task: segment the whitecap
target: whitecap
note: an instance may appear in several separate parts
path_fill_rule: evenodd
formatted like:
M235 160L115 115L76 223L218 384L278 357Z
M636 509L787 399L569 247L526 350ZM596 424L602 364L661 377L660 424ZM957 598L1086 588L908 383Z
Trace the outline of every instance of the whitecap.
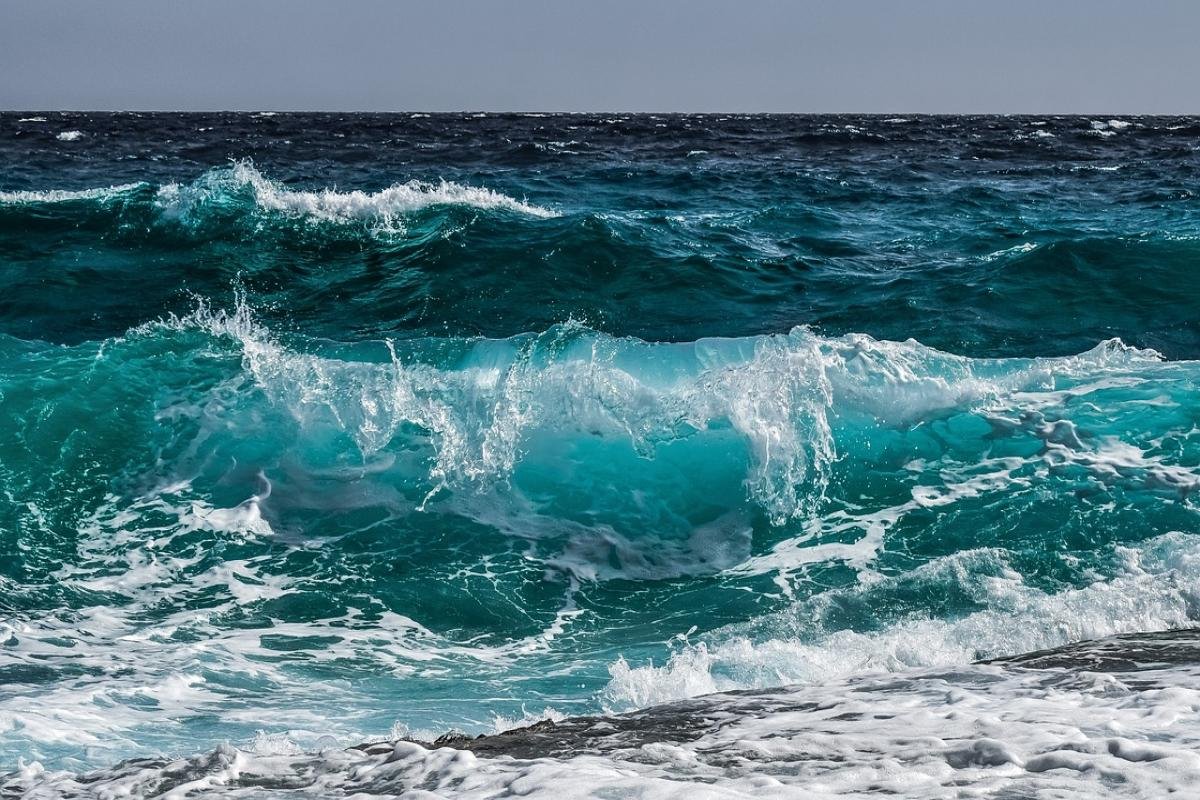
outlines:
M557 217L556 211L519 200L490 189L463 185L447 181L432 183L413 180L396 184L375 192L330 189L310 190L292 189L266 177L249 162L240 161L225 169L212 170L190 184L169 183L159 189L156 202L162 213L168 217L190 222L202 221L210 205L224 203L239 196L248 197L258 211L317 222L339 224L366 222L379 232L403 231L405 215L436 206L465 206L486 210L502 210L540 218Z
M0 191L0 204L25 204L54 203L78 201L108 201L145 187L145 183L130 183L108 187L78 190L36 190Z

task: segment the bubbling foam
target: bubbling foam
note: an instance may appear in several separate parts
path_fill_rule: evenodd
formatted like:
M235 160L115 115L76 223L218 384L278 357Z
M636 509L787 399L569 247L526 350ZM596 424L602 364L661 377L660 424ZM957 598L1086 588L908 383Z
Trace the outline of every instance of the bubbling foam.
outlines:
M1115 634L1194 626L1200 606L1200 536L1175 532L1162 535L1138 547L1115 547L1115 555L1123 570L1113 578L1052 594L1030 586L1005 561L1003 551L961 552L925 565L913 573L888 580L892 583L925 581L947 591L958 582L986 608L957 619L904 619L872 633L847 630L820 634L815 639L776 638L754 639L734 629L709 635L712 641L683 645L664 665L630 665L623 657L610 666L611 680L602 694L606 706L614 710L641 708L714 692L833 682L855 674L959 665L985 658L1033 651ZM820 608L837 604L840 594L832 591L775 616L778 629L821 616ZM849 592L867 602L878 587L870 582ZM755 628L770 627L770 619L756 621ZM980 569L980 560L992 563L990 569Z

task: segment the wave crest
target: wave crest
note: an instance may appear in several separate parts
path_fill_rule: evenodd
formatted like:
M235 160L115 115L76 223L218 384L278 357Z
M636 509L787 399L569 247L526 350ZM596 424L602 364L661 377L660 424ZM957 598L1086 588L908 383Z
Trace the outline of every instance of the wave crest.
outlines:
M106 187L78 190L36 190L0 191L0 205L25 205L65 203L83 201L91 201L103 203L122 198L147 186L146 183L136 182Z
M168 184L160 188L155 202L165 216L193 224L206 218L211 211L244 199L259 212L331 224L366 223L374 230L385 232L402 232L404 216L432 207L457 205L487 210L502 210L540 218L556 217L556 212L508 196L487 188L464 186L451 182L428 183L414 180L394 185L377 192L324 190L315 191L291 189L266 177L248 161L239 161L226 168L211 170L190 184Z
M162 220L194 230L223 221L243 221L259 227L274 220L288 220L315 225L361 225L371 234L400 234L405 232L405 219L428 209L453 206L517 214L542 219L558 216L558 212L484 187L468 186L445 180L434 182L411 180L373 192L330 188L315 190L293 189L266 176L245 159L221 168L211 169L189 183L166 183L150 193L151 185L143 182L77 190L28 190L0 192L0 206L19 206L73 202L91 202L105 204L115 200L138 200L136 207Z
M667 344L612 337L572 323L503 340L473 339L384 342L363 361L361 347L353 357L300 352L286 346L256 322L250 309L241 301L231 313L201 305L193 314L161 323L176 329L197 329L236 340L246 369L260 389L304 428L335 428L350 436L364 458L371 459L398 440L430 447L428 497L445 489L488 488L507 482L520 465L555 449L548 441L629 443L638 458L650 461L666 446L703 440L742 453L746 492L775 525L812 516L824 499L843 436L880 429L899 431L949 415L979 415L967 428L1015 429L1045 444L1046 456L1100 470L1111 468L1105 452L1071 439L1072 421L1048 420L1037 404L1051 401L1055 388L1127 368L1160 363L1158 354L1109 341L1080 356L1044 359L973 359L937 351L915 342L887 342L859 334L827 339L801 327L787 334ZM1128 460L1127 471L1153 472L1154 463ZM1025 408L1012 420L1014 403Z

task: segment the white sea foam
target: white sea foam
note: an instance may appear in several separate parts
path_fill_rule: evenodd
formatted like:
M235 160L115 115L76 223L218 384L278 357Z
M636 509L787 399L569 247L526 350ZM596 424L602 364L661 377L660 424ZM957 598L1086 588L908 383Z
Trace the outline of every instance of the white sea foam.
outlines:
M8 205L50 203L81 201L107 201L119 198L146 185L142 183L131 183L108 187L77 190L33 190L0 192L0 204Z
M273 620L267 628L228 625L228 619L256 613L309 591L329 588L307 585L304 577L279 574L276 562L283 550L277 548L244 557L212 558L213 554L277 538L258 508L272 492L265 482L254 496L229 508L214 507L184 482L164 486L133 500L110 494L91 518L80 521L78 552L53 575L56 584L112 603L7 615L0 623L6 669L63 669L57 680L37 686L35 703L21 691L0 696L0 742L8 754L18 740L27 756L70 748L89 760L112 760L178 734L162 720L210 715L232 730L264 730L254 747L261 750L267 742L310 749L324 740L347 746L379 731L363 727L359 716L328 720L320 710L338 702L347 708L369 708L372 699L350 683L311 681L292 672L293 658L270 645L272 640L320 642L304 649L305 663L332 670L352 666L394 680L443 677L470 663L476 675L546 648L578 612L568 604L541 633L494 646L478 641L462 643L439 636L412 619L370 604L308 621ZM264 691L283 700L265 707L242 700ZM557 711L544 710L541 718L555 718ZM496 726L521 722L496 718Z
M1037 249L1038 245L1033 242L1026 242L1024 243L1000 250L992 252L981 258L982 261L989 262L1004 258L1008 256L1019 255L1031 252Z
M516 796L553 799L609 797L670 798L802 797L823 800L891 795L909 798L1014 797L1065 800L1145 800L1184 795L1200 781L1200 730L1195 711L1200 706L1199 671L1193 666L1114 674L1009 669L977 665L948 671L922 670L767 692L749 697L715 695L684 711L665 709L643 719L648 736L601 721L588 727L574 754L570 737L543 740L560 754L485 757L449 747L429 748L405 740L352 750L325 749L302 756L287 742L261 741L245 752L223 744L216 751L186 758L133 762L82 774L44 769L39 763L23 763L0 787L5 792L41 798L92 796L141 798L156 795L170 785L169 797L261 797L283 792L296 797L368 797L379 796L481 798Z
M956 580L986 608L957 620L919 618L898 622L879 632L840 631L812 641L787 638L753 640L733 630L713 635L713 642L686 645L662 665L631 665L622 659L611 665L612 678L604 694L611 709L639 708L714 692L795 684L820 684L867 672L959 665L983 658L1026 652L1119 633L1194 626L1200 602L1200 536L1171 532L1138 547L1117 547L1116 554L1124 563L1123 574L1082 587L1051 593L1026 585L1019 574L1006 566L1001 552L961 552L919 568L919 573L891 581L920 582L922 572L945 592ZM793 619L818 617L822 606L839 602L836 591L797 605L795 611L778 614L778 627L789 628ZM972 569L967 563L983 559L995 562L992 570ZM878 588L870 583L855 591L867 597Z
M1109 121L1097 120L1092 120L1090 123L1090 129L1087 133L1105 138L1111 137L1117 135L1119 129L1128 125L1123 124L1118 120ZM1114 127L1110 122L1117 122L1118 125Z
M497 715L493 719L492 733L497 734L525 727L542 722L559 722L566 719L565 715L551 707L547 707L536 713L525 711L520 718L511 718Z
M144 745L145 734L166 719L211 713L234 726L267 728L308 745L332 733L343 746L366 734L350 719L332 725L316 710L337 696L354 705L353 689L297 680L267 639L318 637L324 644L308 653L310 663L369 663L384 674L405 675L446 670L446 664L463 659L484 663L499 656L486 648L459 647L438 637L411 619L389 612L367 617L355 610L311 623L276 621L266 630L223 625L219 617L284 599L299 589L294 581L274 573L269 556L211 561L203 550L172 547L202 529L211 548L268 534L255 512L222 513L193 495L185 484L129 504L111 496L95 517L83 523L77 564L62 567L55 580L78 591L125 597L126 603L8 617L0 623L0 641L6 641L5 662L10 667L69 664L83 672L38 688L36 704L11 694L0 699L0 735L19 735L35 754L44 746L88 748L91 754L130 752ZM242 686L250 676L258 687L287 694L291 700L272 709L228 706L230 687ZM165 615L160 610L183 597L208 600Z
M56 137L59 141L68 142L73 142L81 139L84 135L84 133L78 130L71 130L67 131L61 132Z

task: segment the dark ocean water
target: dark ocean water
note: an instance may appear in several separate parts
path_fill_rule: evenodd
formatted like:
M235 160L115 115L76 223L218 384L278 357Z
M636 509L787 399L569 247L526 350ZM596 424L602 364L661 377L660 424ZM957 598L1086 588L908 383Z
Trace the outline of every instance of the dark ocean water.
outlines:
M1189 626L1200 620L1200 394L1200 120L1195 118L752 116L0 113L0 769L79 770L156 754L306 751L405 733L484 732L524 719L628 711L715 691L833 685L861 674L947 668L1108 634Z

